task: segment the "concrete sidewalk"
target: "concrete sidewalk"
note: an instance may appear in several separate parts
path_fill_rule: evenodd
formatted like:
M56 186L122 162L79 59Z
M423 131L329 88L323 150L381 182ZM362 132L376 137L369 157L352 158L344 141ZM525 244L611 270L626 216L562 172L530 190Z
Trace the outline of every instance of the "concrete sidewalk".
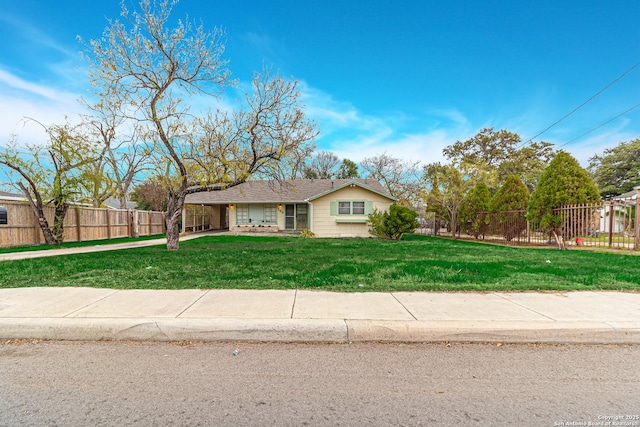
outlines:
M500 293L431 293L423 292L373 293L337 293L302 290L125 290L86 288L42 288L0 289L0 339L139 340L198 340L352 342L361 341L452 342L537 342L560 343L640 343L640 293L614 292ZM144 241L50 250L0 254L0 261L123 249L167 243L164 238ZM181 241L216 233L181 235Z
M166 245L166 238L154 239L128 242L124 243L109 243L109 240L104 240L103 243L92 246L86 246L66 248L60 248L40 250L19 252L0 253L0 261L6 261L66 255L80 254L83 253L119 250L158 245ZM207 233L189 234L180 236L180 242L197 238L207 235L219 234L220 233Z
M126 290L86 288L0 288L0 339L130 340L158 340L162 341L197 340L346 342L371 341L438 342L536 342L559 343L640 343L640 293L609 292L523 293L429 293L409 292L387 293L338 293L302 290Z

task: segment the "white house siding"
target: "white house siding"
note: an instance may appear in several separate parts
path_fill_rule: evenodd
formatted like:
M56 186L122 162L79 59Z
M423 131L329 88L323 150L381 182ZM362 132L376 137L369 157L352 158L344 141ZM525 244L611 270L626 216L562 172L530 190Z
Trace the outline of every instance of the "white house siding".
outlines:
M331 215L331 201L359 201L372 202L373 208L387 212L393 201L377 193L356 186L354 187L347 187L336 191L312 201L313 222L313 227L312 231L319 237L369 237L367 220L367 215ZM363 223L340 223L336 221L338 219L349 220L363 220Z

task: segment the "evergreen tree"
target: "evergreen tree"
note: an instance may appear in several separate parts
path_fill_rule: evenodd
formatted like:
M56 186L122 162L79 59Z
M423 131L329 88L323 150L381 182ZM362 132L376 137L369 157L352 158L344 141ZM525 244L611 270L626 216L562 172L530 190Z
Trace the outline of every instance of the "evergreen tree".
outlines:
M354 162L349 159L345 158L340 165L338 169L337 179L342 179L359 178L358 165Z
M554 158L541 177L535 190L531 196L528 209L528 219L539 223L542 228L555 236L559 245L563 247L563 235L561 231L570 229L562 214L557 213L553 210L569 204L580 204L598 201L600 196L597 187L588 174L570 154L561 151Z
M501 229L507 241L511 240L526 229L526 221L525 216L522 211L526 210L529 200L529 191L526 185L522 182L518 176L512 174L505 182L491 200L491 210L495 212L498 216Z
M373 213L369 214L369 233L377 237L382 238L396 240L401 239L402 235L406 233L411 233L421 225L417 221L418 214L415 211L403 206L392 204L388 212L375 209Z
M467 233L477 238L482 235L484 239L488 223L488 217L487 213L490 209L491 196L488 187L484 182L480 182L475 187L471 189L464 201L460 209L459 217L459 221L463 230Z

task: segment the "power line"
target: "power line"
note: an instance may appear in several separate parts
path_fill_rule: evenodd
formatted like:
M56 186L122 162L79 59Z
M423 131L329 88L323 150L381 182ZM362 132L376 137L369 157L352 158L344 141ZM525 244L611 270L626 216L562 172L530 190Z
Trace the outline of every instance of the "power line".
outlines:
M638 62L623 73L596 93L581 104L562 117L540 132L531 138L521 144L516 148L520 148L525 145L531 142L536 138L549 130L577 111L620 80L633 70L639 66L640 66L640 62Z
M557 147L561 148L575 141L607 124L622 116L631 111L639 107L640 107L640 103L639 103L623 112L597 126L573 139Z

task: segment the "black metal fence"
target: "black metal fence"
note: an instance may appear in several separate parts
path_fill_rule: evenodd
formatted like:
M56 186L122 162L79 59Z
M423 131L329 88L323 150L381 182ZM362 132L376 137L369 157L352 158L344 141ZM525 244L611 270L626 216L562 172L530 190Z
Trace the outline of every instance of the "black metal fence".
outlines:
M514 245L553 245L599 247L618 249L637 250L640 242L640 228L636 225L640 220L639 200L635 198L619 199L590 204L564 206L554 211L554 215L558 218L559 225L555 234L542 229L538 223L527 219L525 210L518 210L499 212L478 212L476 217L454 228L443 219L438 219L434 213L427 213L420 220L421 228L415 231L420 234L449 236L466 239L474 239Z

